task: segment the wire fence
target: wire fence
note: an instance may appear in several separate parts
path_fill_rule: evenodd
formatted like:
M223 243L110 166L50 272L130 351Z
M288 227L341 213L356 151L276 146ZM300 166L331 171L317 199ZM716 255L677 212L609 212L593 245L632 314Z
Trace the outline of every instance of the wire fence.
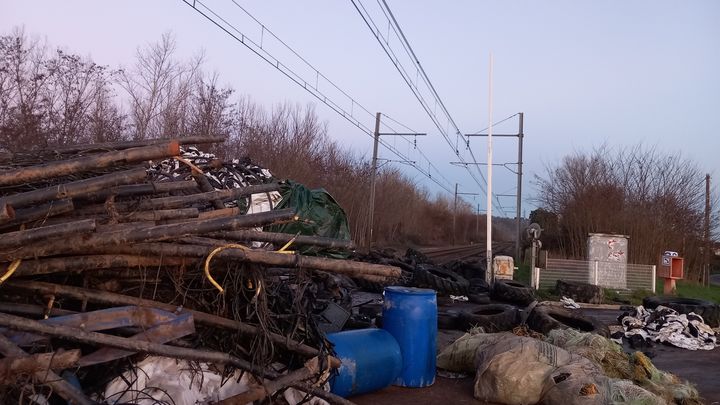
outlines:
M536 269L533 275L533 287L540 289L554 289L558 280L591 284L618 290L645 290L655 292L656 266L652 265L632 264L580 260L552 259L548 258L545 268Z

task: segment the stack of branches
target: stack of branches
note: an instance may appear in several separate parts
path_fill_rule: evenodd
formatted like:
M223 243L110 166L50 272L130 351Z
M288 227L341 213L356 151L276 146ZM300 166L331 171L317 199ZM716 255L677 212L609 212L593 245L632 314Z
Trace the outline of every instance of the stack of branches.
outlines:
M323 282L331 273L381 282L401 277L399 267L300 255L286 249L292 245L309 245L351 250L352 242L321 237L262 232L262 226L300 220L293 209L272 210L281 186L267 171L244 161L222 162L192 146L223 141L217 138L187 137L174 140L151 140L75 146L29 154L0 154L0 328L0 386L5 386L5 395L24 397L51 392L77 404L91 403L85 393L98 391L128 363L128 356L152 354L208 363L251 372L266 387L251 387L233 403L247 403L291 386L338 403L347 402L308 383L329 368L340 366L310 313ZM60 370L74 369L83 391L57 376ZM270 365L280 362L293 372L282 376ZM16 384L19 375L30 376L23 384ZM152 309L151 315L139 310Z

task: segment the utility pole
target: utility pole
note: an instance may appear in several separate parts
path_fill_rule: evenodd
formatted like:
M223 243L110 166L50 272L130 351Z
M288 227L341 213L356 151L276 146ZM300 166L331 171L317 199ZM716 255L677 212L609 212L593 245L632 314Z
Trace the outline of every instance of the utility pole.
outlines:
M374 223L375 199L376 183L378 164L378 152L380 136L426 136L426 133L380 133L381 113L377 111L375 125L372 164L372 169L370 183L369 201L368 222L368 227L365 244L369 248L371 247L373 239Z
M515 247L516 261L520 260L522 233L522 182L523 174L522 167L523 163L522 159L523 153L524 127L524 113L519 111L519 130L517 134L492 134L493 137L518 137L518 161L510 163L493 163L492 166L502 166L509 170L513 173L517 175L517 193L513 195L502 194L497 196L509 197L516 196L516 230ZM487 137L491 134L485 134L476 133L472 134L464 134L467 138L476 136L483 137ZM513 164L517 164L517 170L512 170L507 166ZM461 162L450 162L453 164L468 164Z
M381 113L377 111L376 118L374 136L374 141L372 163L372 169L370 183L370 195L368 219L368 232L366 244L369 249L372 245L374 221L375 197L377 163L379 139L380 134L379 131L380 129Z
M519 263L521 260L521 215L522 193L522 180L523 172L522 168L523 162L522 154L523 150L523 140L524 136L523 132L524 118L524 113L520 111L519 116L518 149L518 156L517 187L516 212L516 241L515 245L516 254L515 258Z
M705 182L706 184L705 209L705 237L704 260L703 259L704 265L703 276L705 285L708 286L710 285L710 248L711 250L710 241L710 175L706 174Z
M492 144L493 120L492 87L493 65L493 56L490 52L489 65L488 112L489 126L487 148L487 195L486 218L486 280L491 287L494 279L494 274L492 266L492 166Z
M456 221L457 211L458 199L458 195L471 195L475 196L480 194L476 193L468 193L458 192L458 183L455 183L454 203L453 216L453 225L452 229L453 235L452 239L453 243L453 246L456 245Z

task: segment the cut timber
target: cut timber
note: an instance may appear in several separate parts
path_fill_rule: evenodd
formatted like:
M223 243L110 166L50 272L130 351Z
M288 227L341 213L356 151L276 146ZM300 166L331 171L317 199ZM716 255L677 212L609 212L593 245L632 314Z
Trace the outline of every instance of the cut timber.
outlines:
M33 375L36 380L49 386L60 396L67 401L76 405L93 405L96 403L89 399L77 388L72 385L50 370L36 371ZM26 357L30 356L4 336L4 335L0 334L0 352L6 357Z
M95 255L93 256L72 256L66 257L31 260L26 260L22 262L15 272L16 277L67 272L74 272L89 271L90 273L102 269L119 269L140 268L166 266L178 266L191 263L194 260L187 258L161 257L157 256L150 257L142 256L120 255ZM0 266L7 266L3 262Z
M256 193L264 193L278 190L281 186L277 183L267 183L269 184L254 185L236 189L219 190L208 192L182 196L174 196L150 199L142 201L138 203L115 203L114 208L119 211L142 210L165 209L172 209L194 204L202 204L210 202L214 200L223 200L221 201L233 200ZM83 214L104 213L107 209L103 206L94 206L83 210Z
M83 195L82 198L97 201L105 201L109 196L125 197L143 195L171 193L172 192L197 189L197 185L194 181L180 181L152 182L141 184L137 184L123 185L114 187L89 194Z
M62 237L72 234L81 234L91 232L96 229L96 221L92 219L77 221L26 230L4 233L0 239L0 249L4 249L17 247L39 241L52 239L57 240Z
M15 218L9 222L3 223L0 219L0 229L5 229L11 227L18 226L24 223L40 220L74 211L74 206L71 199L64 199L50 202L39 206L27 208L15 211Z
M13 384L15 378L22 374L28 374L50 370L62 370L68 368L74 367L80 358L81 354L80 349L76 349L62 352L50 353L43 353L25 356L9 356L0 360L0 385L7 384Z
M122 224L123 230L70 237L63 240L48 242L41 245L31 245L11 251L0 254L0 260L9 261L31 257L42 257L60 254L78 253L102 246L123 245L134 242L164 240L178 238L185 235L200 234L216 231L231 230L268 225L295 218L295 212L291 209L279 210L228 218L221 218L206 220L199 220L176 224L153 226L141 226L133 227L128 224Z
M109 305L133 305L161 309L171 312L178 310L177 305L139 298L108 292L28 280L16 281L9 279L3 286L19 290L32 292L41 295L63 296L85 301ZM265 333L257 327L238 321L198 311L184 309L191 313L195 322L206 325L236 331L246 335L255 336ZM267 333L268 339L272 342L306 357L311 357L318 355L318 350L281 335L273 333Z
M5 202L0 202L0 223L8 222L13 220L15 218L15 214L14 210L10 205Z
M49 187L41 189L20 193L4 197L0 204L5 203L17 208L53 200L78 197L84 194L95 192L110 187L141 182L145 180L147 176L145 168L137 168L129 170L117 172Z
M373 276L372 281L380 281L388 278L397 279L403 275L400 268L392 266L346 260L287 254L261 250L241 249L227 249L217 253L216 258L223 258L262 264L277 267L314 269L343 274L353 277L360 277ZM121 254L149 255L177 257L206 257L213 247L174 244L168 243L142 243L130 245L121 245L104 249L108 252Z
M74 342L99 346L104 346L136 352L140 352L181 359L210 362L220 365L231 365L255 374L264 375L263 368L259 366L225 353L185 348L131 339L95 332L90 332L77 328L61 325L44 324L37 321L11 315L0 313L0 325L19 331L36 333L69 340Z
M199 210L196 208L184 208L182 209L163 210L145 211L134 212L122 216L118 219L123 222L148 221L161 221L179 219L199 218Z
M180 147L178 141L170 141L161 144L91 155L69 160L55 161L49 163L0 172L0 186L6 186L27 183L55 178L119 165L175 156L180 155Z
M285 375L280 376L276 379L267 382L261 386L254 386L242 393L225 399L218 402L218 405L243 405L261 400L272 394L293 384L321 375L324 371L320 365L319 359L315 357L306 362L302 368L292 371ZM327 357L329 367L335 369L340 366L340 361L333 357Z
M118 150L162 144L172 140L182 145L218 143L225 141L225 137L221 136L189 136L171 139L152 139L137 141L124 141L89 144L83 144L62 146L39 152L49 152L57 154L95 151Z
M208 236L224 239L244 241L252 241L267 242L277 244L284 244L294 239L293 245L309 245L334 249L355 249L355 244L351 241L322 237L315 236L297 235L282 233L265 232L248 230L241 230L239 231L230 231L212 234Z

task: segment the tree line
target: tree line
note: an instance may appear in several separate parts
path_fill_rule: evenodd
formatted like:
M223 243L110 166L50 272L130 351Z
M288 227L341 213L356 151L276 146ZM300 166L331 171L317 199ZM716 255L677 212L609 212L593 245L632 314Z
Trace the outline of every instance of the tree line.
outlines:
M586 257L588 233L609 233L629 236L628 261L634 263L657 264L661 253L667 250L679 252L685 258L686 274L690 279L701 280L705 244L705 211L706 193L705 174L696 163L676 152L663 152L654 147L639 145L632 147L612 147L605 145L588 152L577 152L564 158L555 165L548 166L545 175L537 177L539 208L531 214L530 220L538 223L545 229L542 240L550 251L565 257L582 259ZM717 227L718 215L714 212L711 216L711 230ZM716 206L716 198L712 197L712 206Z

